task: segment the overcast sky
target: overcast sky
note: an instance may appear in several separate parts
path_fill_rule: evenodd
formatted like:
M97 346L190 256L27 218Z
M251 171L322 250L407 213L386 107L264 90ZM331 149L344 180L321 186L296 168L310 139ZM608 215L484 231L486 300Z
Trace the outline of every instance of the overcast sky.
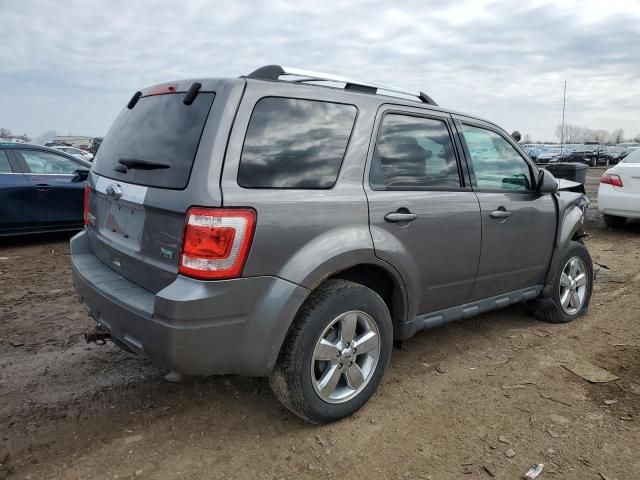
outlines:
M235 76L246 74L261 65L274 64L323 71L424 91L431 95L439 104L493 120L509 131L517 129L537 139L554 139L555 126L561 121L563 80L568 82L566 121L596 129L612 130L621 126L629 138L640 133L640 10L638 0L488 1L483 0L389 1L254 1L216 2L204 0L160 1L66 1L0 0L0 126L35 137L49 129L61 134L104 135L117 114L138 88L177 78Z

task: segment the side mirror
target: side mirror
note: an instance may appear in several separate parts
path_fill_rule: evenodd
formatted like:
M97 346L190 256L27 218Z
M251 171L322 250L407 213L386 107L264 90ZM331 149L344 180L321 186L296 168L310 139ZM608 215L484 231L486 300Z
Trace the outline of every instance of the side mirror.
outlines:
M541 194L549 193L553 194L557 193L559 186L557 179L553 175L552 173L547 170L540 170L537 183L537 192Z
M82 182L87 180L90 170L86 169L76 169L78 170L74 171L74 176L71 181L74 182Z

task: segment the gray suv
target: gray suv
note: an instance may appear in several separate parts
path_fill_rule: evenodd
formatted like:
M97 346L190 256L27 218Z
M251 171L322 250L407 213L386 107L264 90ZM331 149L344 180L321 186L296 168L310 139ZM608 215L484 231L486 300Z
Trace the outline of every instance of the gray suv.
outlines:
M439 107L428 95L309 71L267 66L241 78L176 81L137 91L103 140L87 181L84 217L85 229L71 240L73 274L78 297L104 333L121 347L146 356L161 367L186 375L234 374L269 377L274 394L288 409L309 422L326 423L353 413L370 398L379 385L394 344L423 330L524 301L541 320L566 323L584 314L589 305L593 274L591 258L582 241L587 199L580 184L568 182L564 190L550 173L538 168L503 129L490 122Z

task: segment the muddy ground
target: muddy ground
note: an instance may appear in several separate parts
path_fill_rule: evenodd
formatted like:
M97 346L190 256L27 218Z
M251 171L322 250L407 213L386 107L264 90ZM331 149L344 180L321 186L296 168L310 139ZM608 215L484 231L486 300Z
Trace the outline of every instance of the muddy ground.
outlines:
M640 470L640 222L615 231L607 230L596 213L590 216L588 245L600 269L589 314L570 325L553 325L537 322L520 305L416 335L395 351L380 390L364 408L352 417L325 427L308 426L281 407L271 393L266 380L228 376L189 380L183 384L166 383L153 364L111 346L85 345L81 335L93 324L75 299L70 275L67 234L0 242L0 478L33 479L232 479L329 478L516 479L535 463L545 463L541 479L638 479ZM616 374L620 380L602 384L591 384L562 367L576 360L587 360ZM601 171L594 169L589 186L592 191Z

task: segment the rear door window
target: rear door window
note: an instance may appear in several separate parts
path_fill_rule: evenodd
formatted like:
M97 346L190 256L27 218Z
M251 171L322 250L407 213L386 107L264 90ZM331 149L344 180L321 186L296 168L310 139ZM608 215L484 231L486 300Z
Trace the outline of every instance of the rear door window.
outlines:
M20 152L30 172L34 174L72 174L78 169L84 167L65 157L48 152L33 150L21 150Z
M248 188L270 188L325 189L330 188L335 184L356 118L357 110L353 105L290 98L266 97L258 101L252 113L243 147L238 174L238 185Z
M93 170L100 175L130 183L163 188L184 189L187 185L200 140L215 94L200 92L190 106L182 103L186 93L181 93L149 96L140 98L132 109L125 107L116 120L101 144L94 163ZM139 161L162 165L163 168L148 169L138 168L123 169L120 160Z
M459 188L461 184L457 161L453 145L447 125L443 120L398 114L387 114L383 119L373 158L371 170L371 186L375 189L398 190L413 190Z

